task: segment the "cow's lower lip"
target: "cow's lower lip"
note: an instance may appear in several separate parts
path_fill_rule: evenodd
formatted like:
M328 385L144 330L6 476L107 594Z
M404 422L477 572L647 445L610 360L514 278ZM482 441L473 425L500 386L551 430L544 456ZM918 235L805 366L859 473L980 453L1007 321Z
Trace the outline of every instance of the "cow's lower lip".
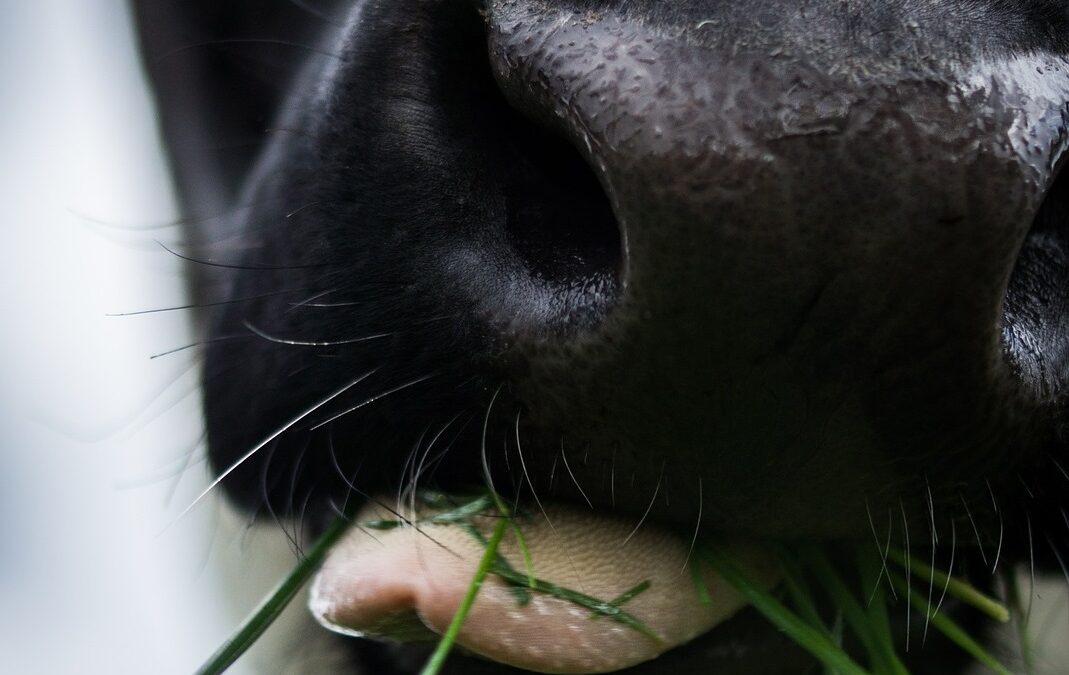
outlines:
M547 505L545 510L523 520L520 525L530 556L530 570L538 579L617 607L627 616L599 615L574 597L543 590L525 593L494 574L487 578L456 640L463 649L494 661L532 671L548 673L605 673L634 666L690 641L730 618L746 604L737 591L705 565L696 566L708 599L696 590L692 543L655 527L557 505ZM470 528L454 523L425 522L417 527L407 526L370 532L354 527L331 551L313 586L309 609L321 624L337 632L403 641L431 640L445 631L468 588L485 546ZM734 557L756 578L769 585L777 577L771 557L754 544L731 542ZM513 532L504 538L500 552L524 578L528 569ZM397 517L374 503L357 516L359 522L390 520ZM485 535L495 526L495 515L475 516L468 521Z

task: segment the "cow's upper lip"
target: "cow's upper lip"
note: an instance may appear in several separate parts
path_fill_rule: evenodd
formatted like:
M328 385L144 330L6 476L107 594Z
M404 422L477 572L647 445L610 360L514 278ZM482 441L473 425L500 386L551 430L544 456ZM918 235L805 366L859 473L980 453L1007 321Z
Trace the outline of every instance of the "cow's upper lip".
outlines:
M468 651L498 662L538 672L559 673L594 673L615 671L642 663L689 641L727 620L747 603L726 581L703 565L696 566L713 601L702 603L688 570L697 563L686 540L654 526L634 527L633 523L556 505L550 505L521 524L535 577L609 603L644 583L648 586L619 606L642 627L609 617L594 618L590 609L551 592L535 592L524 603L504 581L492 575L483 586L457 640ZM408 641L444 632L462 599L485 548L467 529L451 524L425 522L417 527L408 526L372 533L354 527L331 552L313 587L310 608L318 620L333 631ZM776 574L770 557L756 545L733 543L737 557L762 581L771 584ZM514 535L505 539L501 552L518 571L527 567ZM361 522L397 518L374 504L356 518ZM487 532L496 523L493 515L470 521Z

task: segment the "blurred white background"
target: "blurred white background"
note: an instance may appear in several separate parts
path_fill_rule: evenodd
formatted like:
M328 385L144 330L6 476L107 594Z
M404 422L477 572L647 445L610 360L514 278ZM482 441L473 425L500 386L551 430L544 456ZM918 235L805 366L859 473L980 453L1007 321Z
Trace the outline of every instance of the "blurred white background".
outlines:
M152 360L151 356L191 342L186 311L120 317L107 315L183 304L180 265L154 241L175 241L175 207L124 0L0 0L0 353L0 671L7 673L191 673L254 603L258 589L231 594L217 561L245 556L248 535L239 527L219 528L219 501L210 499L172 526L173 519L205 485L192 349Z

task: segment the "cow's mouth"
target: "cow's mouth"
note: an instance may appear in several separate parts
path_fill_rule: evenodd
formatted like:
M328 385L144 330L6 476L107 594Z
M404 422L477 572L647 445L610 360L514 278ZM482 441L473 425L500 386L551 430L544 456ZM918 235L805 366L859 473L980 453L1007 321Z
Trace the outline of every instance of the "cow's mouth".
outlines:
M489 574L458 634L457 644L465 651L491 661L534 672L555 673L603 673L629 668L689 642L727 621L748 604L745 597L697 556L692 541L654 525L630 522L584 509L553 504L511 521L494 560L497 572ZM453 503L448 510L390 512L377 502L365 508L355 520L373 527L355 527L334 547L312 587L310 609L319 622L335 632L405 642L427 642L446 632L486 551L491 532L502 520L493 509L473 512L469 505ZM726 547L751 578L770 586L779 576L774 558L759 545L737 541Z

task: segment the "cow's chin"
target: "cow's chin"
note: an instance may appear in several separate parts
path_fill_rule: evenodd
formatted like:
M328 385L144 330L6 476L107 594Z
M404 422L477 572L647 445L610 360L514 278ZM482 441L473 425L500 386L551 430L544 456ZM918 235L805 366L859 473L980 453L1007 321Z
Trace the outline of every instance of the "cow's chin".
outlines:
M704 561L705 546L649 523L627 521L586 508L542 503L535 511L507 520L486 499L478 513L466 513L464 503L417 509L387 507L393 500L374 500L356 516L357 523L376 524L371 527L351 527L330 552L311 589L309 609L324 627L342 634L408 643L432 642L447 631L483 561L492 567L457 635L457 645L466 652L493 662L540 673L606 673L632 668L688 643L726 622L748 604L745 597ZM778 582L778 566L771 554L758 544L739 540L716 542L717 552L757 585L768 587ZM487 557L488 542L499 542L495 556Z

